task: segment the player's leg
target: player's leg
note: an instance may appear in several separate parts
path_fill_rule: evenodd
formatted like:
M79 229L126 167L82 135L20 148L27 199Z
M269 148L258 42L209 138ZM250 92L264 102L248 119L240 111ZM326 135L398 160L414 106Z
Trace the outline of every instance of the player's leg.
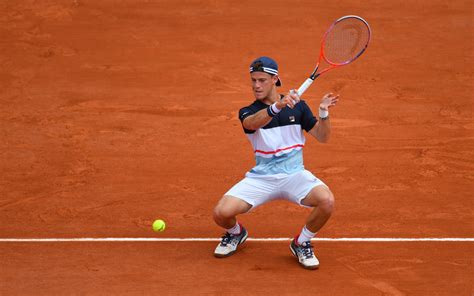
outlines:
M214 253L215 257L226 257L232 255L237 249L237 247L245 241L248 235L247 231L241 224L237 222L236 216L247 212L253 208L255 208L271 200L271 195L277 187L277 181L270 178L260 178L246 177L234 186L224 195L215 208L213 214L215 222L227 231L222 238L221 242L217 247Z
M228 195L224 195L218 203L215 208L213 213L213 217L216 224L225 229L229 229L233 227L237 224L236 216L248 212L252 207L252 205L236 197Z
M332 213L334 205L334 196L327 186L320 180L308 171L303 171L293 175L287 182L285 190L290 190L295 193L289 199L305 207L312 207L313 209L308 217L305 225L299 235L293 239L290 245L290 249L297 258L303 267L309 269L317 269L319 266L319 261L314 254L310 239L315 236L318 231L325 225Z
M313 188L301 202L302 205L308 206L314 208L310 214L307 218L305 227L312 233L317 233L326 223L329 219L333 211L335 202L333 194L327 186L323 185L320 185Z
M224 228L226 231L214 252L214 256L218 258L222 258L230 256L236 252L239 245L245 242L248 236L248 232L241 224L237 222L236 216L248 212L252 207L250 204L239 198L229 195L224 195L215 208L213 215L216 224Z
M332 193L326 185L318 185L311 190L301 202L302 205L309 207L313 207L313 210L307 218L305 225L298 236L291 241L290 248L293 254L298 257L299 262L304 268L311 269L317 269L319 266L319 260L315 255L311 244L311 240L322 227L326 224L332 213L334 206L334 197Z

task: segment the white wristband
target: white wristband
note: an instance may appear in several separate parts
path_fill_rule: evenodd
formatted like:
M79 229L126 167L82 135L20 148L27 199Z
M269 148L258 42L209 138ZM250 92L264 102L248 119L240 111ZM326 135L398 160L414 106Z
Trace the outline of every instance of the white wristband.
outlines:
M320 108L319 109L319 117L322 118L327 118L329 116L329 112L328 110L324 110Z
M275 114L277 114L282 110L277 108L279 107L276 106L277 103L274 103L270 106L272 110L272 112Z

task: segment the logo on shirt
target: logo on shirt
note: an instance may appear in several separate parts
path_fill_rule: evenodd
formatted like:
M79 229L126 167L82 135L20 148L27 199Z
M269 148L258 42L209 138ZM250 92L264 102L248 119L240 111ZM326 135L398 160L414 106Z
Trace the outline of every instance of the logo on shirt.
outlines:
M291 122L295 122L295 117L293 116L289 116L290 123Z

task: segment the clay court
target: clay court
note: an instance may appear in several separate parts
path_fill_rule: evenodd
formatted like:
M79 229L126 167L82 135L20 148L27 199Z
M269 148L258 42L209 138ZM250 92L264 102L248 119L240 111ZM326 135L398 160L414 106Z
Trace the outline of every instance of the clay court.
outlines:
M0 171L0 295L473 295L474 222L473 14L471 1L308 1L142 1L134 0L112 1L1 1L0 5ZM320 77L303 97L314 110L324 92L339 92L342 101L331 111L332 139L324 145L307 136L304 166L330 186L336 198L336 211L313 243L321 265L318 271L302 269L288 249L289 238L295 236L304 224L308 210L289 203L275 201L241 217L251 238L235 256L218 260L211 255L223 231L213 223L212 210L218 199L254 165L254 156L237 117L238 110L254 101L248 71L249 64L256 56L267 55L279 61L282 93L299 86L309 75L319 54L319 39L333 20L348 14L360 15L370 23L374 34L367 52L357 62ZM152 232L151 223L159 218L167 222L166 232ZM99 240L73 241L86 238Z

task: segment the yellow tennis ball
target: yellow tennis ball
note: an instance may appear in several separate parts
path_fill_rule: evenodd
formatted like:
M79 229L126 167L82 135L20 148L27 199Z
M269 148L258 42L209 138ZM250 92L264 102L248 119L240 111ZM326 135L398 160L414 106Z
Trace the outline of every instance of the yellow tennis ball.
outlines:
M163 220L159 219L153 222L152 227L155 232L163 232L165 230L166 226L165 222Z
M156 219L154 223L153 221L153 230L157 232L160 232L165 231L166 225L165 221L164 221L160 219L157 220Z

